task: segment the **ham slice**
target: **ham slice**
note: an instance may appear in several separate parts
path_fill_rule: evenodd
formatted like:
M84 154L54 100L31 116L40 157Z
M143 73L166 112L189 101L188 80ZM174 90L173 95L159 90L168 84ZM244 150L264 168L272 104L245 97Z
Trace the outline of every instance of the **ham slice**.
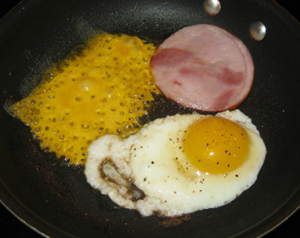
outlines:
M217 26L205 24L201 24L183 28L166 39L157 49L151 60L151 70L154 77L156 86L160 89L165 96L183 106L197 110L213 112L226 110L235 108L246 98L250 91L252 86L254 75L254 64L250 52L240 39L229 32Z

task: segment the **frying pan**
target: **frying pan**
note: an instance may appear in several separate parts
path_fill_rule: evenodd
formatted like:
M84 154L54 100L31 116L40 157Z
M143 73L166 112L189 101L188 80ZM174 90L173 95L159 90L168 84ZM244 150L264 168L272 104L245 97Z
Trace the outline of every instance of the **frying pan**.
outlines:
M0 21L0 81L1 85L0 140L0 197L3 204L17 217L41 235L55 237L221 237L259 237L272 230L298 209L300 202L300 172L299 148L300 136L299 119L300 111L299 107L300 71L300 24L272 0L235 0L221 1L222 9L217 16L209 16L203 9L203 1L187 0L144 1L90 0L83 1L75 0L25 0ZM40 150L38 144L32 140L29 128L6 113L3 106L7 100L17 101L22 98L20 87L26 80L32 86L42 78L43 71L50 65L65 57L72 48L82 43L93 30L102 30L112 33L124 33L159 40L163 40L181 27L201 23L215 24L228 30L240 38L248 47L254 59L256 74L252 90L248 97L238 108L250 117L259 129L268 149L266 160L255 184L234 201L223 207L197 212L191 215L191 219L175 227L167 228L160 225L164 219L152 216L144 219L137 212L118 208L106 196L102 196L86 183L82 167L64 166L56 162L55 156ZM263 41L253 41L247 32L251 23L260 20L267 26L267 35ZM173 108L165 108L160 116L175 112ZM299 228L292 224L293 229L299 235ZM300 217L298 211L291 219ZM5 222L6 218L2 215L1 220ZM276 230L269 235L277 235ZM6 215L2 207L1 214ZM288 231L283 230L286 237Z

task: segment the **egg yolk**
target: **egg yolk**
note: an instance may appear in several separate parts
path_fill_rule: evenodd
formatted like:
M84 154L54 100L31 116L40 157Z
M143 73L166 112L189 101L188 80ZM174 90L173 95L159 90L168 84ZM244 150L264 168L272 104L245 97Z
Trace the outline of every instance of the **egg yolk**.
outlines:
M236 169L244 162L248 155L249 151L249 138L247 132L240 126L234 122L230 121L230 120L218 117L210 117L196 122L189 127L184 137L183 144L183 148L188 159L201 172L212 174L222 174L227 173Z
M136 37L125 35L114 35L103 32L87 42L87 47L80 52L72 55L61 63L60 66L50 71L40 85L27 97L13 105L9 111L31 127L31 131L36 139L40 141L41 148L47 151L54 151L59 159L63 156L73 164L84 164L87 156L87 149L92 141L106 134L114 134L125 137L136 132L142 126L139 122L141 117L147 117L150 102L154 100L153 95L160 93L155 85L150 70L150 61L156 47Z

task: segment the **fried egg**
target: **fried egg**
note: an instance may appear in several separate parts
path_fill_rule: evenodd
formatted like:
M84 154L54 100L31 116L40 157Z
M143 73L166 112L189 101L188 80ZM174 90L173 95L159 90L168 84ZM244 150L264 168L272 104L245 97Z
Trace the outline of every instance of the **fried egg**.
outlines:
M59 67L52 69L45 77L41 84L26 97L6 110L21 120L30 127L35 139L39 141L42 149L55 152L58 158L63 157L72 164L80 164L84 165L88 147L92 141L105 134L117 134L125 137L139 130L141 117L147 119L148 110L151 101L154 101L153 94L161 94L154 84L150 71L150 60L156 47L152 43L148 43L140 38L126 35L114 35L107 33L100 33L87 42L87 47L77 54L73 54L68 58L62 61Z
M216 116L202 115L197 113L186 115L178 115L157 119L145 125L139 132L124 139L114 135L105 135L93 142L88 149L88 156L86 164L85 173L88 183L94 188L100 190L102 194L108 195L115 203L122 207L139 211L144 216L157 215L171 217L186 214L205 209L219 207L229 203L254 184L265 159L266 147L255 125L252 124L251 119L238 110L219 112Z

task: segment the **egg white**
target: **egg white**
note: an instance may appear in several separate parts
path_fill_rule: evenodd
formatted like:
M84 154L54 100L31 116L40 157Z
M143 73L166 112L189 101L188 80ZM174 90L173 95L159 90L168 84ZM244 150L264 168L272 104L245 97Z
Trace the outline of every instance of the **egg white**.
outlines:
M219 207L230 202L255 183L258 174L263 164L266 153L266 147L251 119L238 110L219 113L215 116L223 117L234 121L246 129L250 140L249 156L239 168L229 173L216 175L203 173L189 163L182 148L182 142L185 132L190 125L206 116L195 113L190 115L177 115L155 120L144 126L138 133L123 140L114 135L106 135L93 142L88 150L88 156L86 164L85 173L88 183L103 194L107 195L118 205L125 208L138 210L144 216L149 216L153 214L164 216L177 216L205 209ZM128 185L128 181L144 192L145 197L135 201L130 194L132 187ZM99 168L106 160L110 161L112 170L107 169L107 177L103 177Z

